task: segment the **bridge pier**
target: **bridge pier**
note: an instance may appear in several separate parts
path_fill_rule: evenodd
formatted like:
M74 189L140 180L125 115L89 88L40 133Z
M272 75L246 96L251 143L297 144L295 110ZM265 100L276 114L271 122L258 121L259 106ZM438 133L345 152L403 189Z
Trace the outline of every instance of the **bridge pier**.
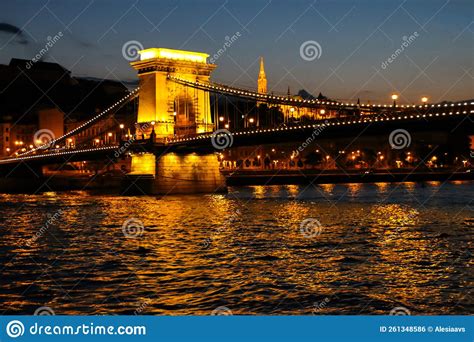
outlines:
M220 173L218 160L215 153L184 153L172 152L156 156L151 153L132 154L132 170L127 176L123 189L123 193L128 194L156 194L160 195L177 194L209 193L226 192L225 177Z

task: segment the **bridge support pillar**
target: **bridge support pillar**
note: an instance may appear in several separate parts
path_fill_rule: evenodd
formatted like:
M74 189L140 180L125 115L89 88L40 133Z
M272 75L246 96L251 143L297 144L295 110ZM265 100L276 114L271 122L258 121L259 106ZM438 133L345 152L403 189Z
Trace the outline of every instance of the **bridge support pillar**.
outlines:
M184 154L172 152L157 156L151 153L145 153L132 156L132 168L131 173L127 175L127 180L124 186L124 193L129 194L158 194L162 195L175 194L212 193L226 191L225 178L220 172L218 159L215 153L188 153Z

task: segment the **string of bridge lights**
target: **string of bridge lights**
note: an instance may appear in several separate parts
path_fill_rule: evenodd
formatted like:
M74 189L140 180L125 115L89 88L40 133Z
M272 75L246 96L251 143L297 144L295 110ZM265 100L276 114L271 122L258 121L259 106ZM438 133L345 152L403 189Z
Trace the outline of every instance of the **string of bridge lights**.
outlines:
M299 129L307 129L312 128L314 129L323 127L351 125L363 123L382 122L386 122L398 120L406 120L418 118L436 117L443 116L448 116L466 114L474 114L474 110L470 110L469 113L466 111L449 112L422 114L412 115L396 116L383 118L366 118L357 120L341 121L334 121L325 123L309 125L303 125L277 128L257 129L240 132L234 132L214 134L207 134L191 137L170 139L169 142L174 143L213 138L215 136L224 136L229 134L233 136L242 135L248 135L252 134L294 130ZM474 105L474 102L470 103Z
M258 93L243 89L231 87L214 83L203 83L190 81L176 76L168 75L168 79L191 87L202 88L235 95L241 95L264 99L295 102L301 103L324 104L340 106L380 107L394 107L393 105L369 104L360 104L313 100L304 100ZM88 152L116 148L111 146L88 149L50 153L32 156L27 155L39 150L44 149L77 133L96 121L109 112L126 101L137 97L140 88L138 87L130 91L127 95L110 106L89 120L58 138L54 139L48 143L20 154L16 157L2 160L0 163L15 160L25 160L44 157L45 156L57 156L75 153ZM388 121L453 115L468 114L468 111L450 112L397 116L382 118L366 118L357 120L337 121L331 118L332 122L319 124L284 127L277 128L257 129L246 131L229 133L232 135L243 135L300 129L324 127L329 126L350 125L369 122ZM405 106L394 105L396 107L406 108L448 107L474 105L474 102L460 102L456 104L432 104ZM215 134L205 134L197 136L184 138L172 138L167 142L174 143L212 138ZM470 114L474 113L471 109Z
M199 140L208 139L217 136L223 136L229 134L234 136L241 135L245 135L283 131L287 131L299 129L319 128L332 126L349 125L364 123L379 122L399 120L406 120L410 119L432 117L447 116L466 114L474 114L474 109L468 112L466 111L449 112L412 115L408 115L388 118L367 118L356 120L327 122L319 124L274 128L249 130L250 131L224 133L214 134L214 133L185 138L170 139L168 143L174 143ZM0 160L0 165L14 161L24 161L37 159L41 158L67 155L109 150L115 150L121 146L116 145L108 146L85 149L58 152L29 156L22 156Z
M345 102L324 101L318 100L297 99L286 96L277 96L270 94L264 94L253 91L240 88L223 85L216 83L204 83L191 81L186 79L170 75L168 75L168 79L196 88L202 88L232 95L241 95L258 99L262 99L296 103L307 104L332 105L340 107L346 107L350 106L353 107L378 108L415 108L442 107L468 105L468 102L453 104L431 104L415 105L381 104L361 104ZM470 104L474 104L472 101Z
M89 120L58 138L56 138L51 141L47 143L27 151L18 155L20 157L30 154L39 150L43 150L49 148L47 147L53 146L57 143L75 134L79 131L83 129L109 112L126 101L135 98L138 94L140 87L138 87L130 91L127 95L110 106Z
M14 161L23 161L42 158L67 155L84 153L88 152L92 152L102 150L114 150L120 147L117 145L112 145L114 146L109 146L93 148L77 150L77 149L72 150L68 151L56 152L52 153L21 157L21 156L13 158L4 159L0 160L0 164L8 163Z

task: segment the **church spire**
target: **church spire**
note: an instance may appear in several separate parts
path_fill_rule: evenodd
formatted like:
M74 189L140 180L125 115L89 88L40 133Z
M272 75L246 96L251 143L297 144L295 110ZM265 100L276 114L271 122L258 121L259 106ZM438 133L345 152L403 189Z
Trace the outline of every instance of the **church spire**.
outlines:
M258 93L267 93L267 81L264 69L264 62L263 57L260 57L260 67L258 79Z

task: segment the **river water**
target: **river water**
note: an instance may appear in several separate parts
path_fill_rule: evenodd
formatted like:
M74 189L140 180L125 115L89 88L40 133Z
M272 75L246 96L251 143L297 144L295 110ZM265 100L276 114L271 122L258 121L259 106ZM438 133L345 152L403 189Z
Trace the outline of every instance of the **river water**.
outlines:
M309 186L263 186L230 188L228 194L154 197L125 197L87 192L52 192L39 195L0 195L0 266L0 314L32 314L39 308L59 314L152 314L156 315L265 314L388 314L393 310L413 314L474 314L473 297L469 295L473 282L472 263L474 215L473 208L474 182L322 185Z

